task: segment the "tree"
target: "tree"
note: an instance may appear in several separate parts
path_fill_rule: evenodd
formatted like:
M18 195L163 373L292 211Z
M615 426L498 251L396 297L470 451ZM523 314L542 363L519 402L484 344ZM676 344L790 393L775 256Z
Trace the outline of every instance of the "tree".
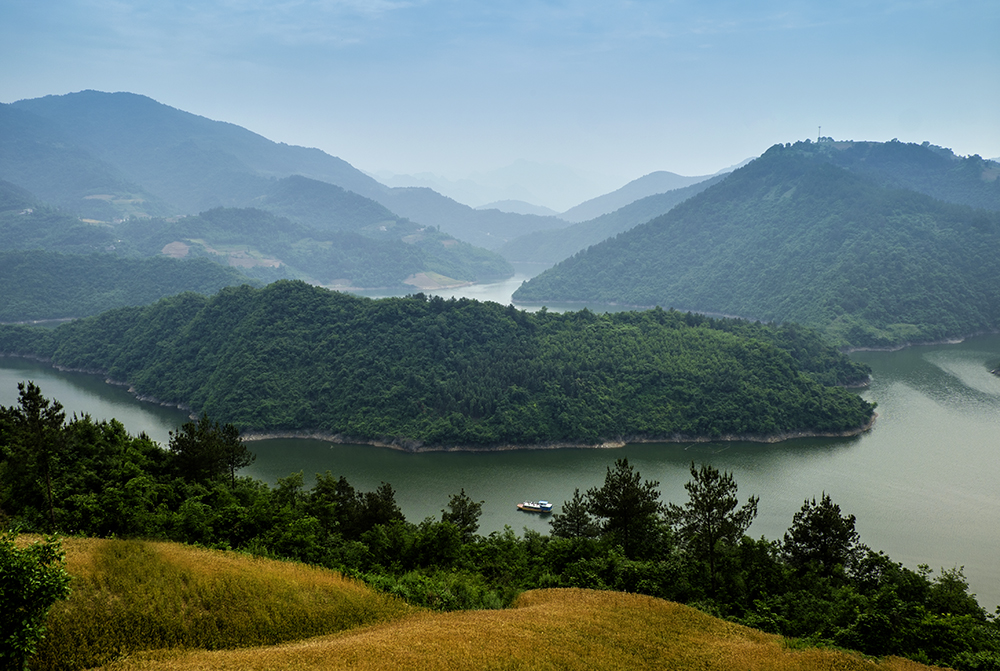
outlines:
M593 488L587 491L588 510L595 516L604 519L601 530L621 546L626 557L635 558L643 545L659 527L659 514L663 511L657 481L642 481L640 474L633 469L626 458L616 460L614 468L608 467L604 484L601 488Z
M395 493L390 484L383 481L376 490L371 492L365 492L361 497L361 503L359 513L359 528L362 534L378 525L387 526L396 521L405 522L405 518L395 499Z
M30 382L18 384L19 396L18 406L9 411L13 431L10 462L12 467L11 480L20 491L42 485L50 523L53 530L56 526L52 481L59 457L65 446L63 432L65 416L60 403L45 398L36 384Z
M58 540L52 537L21 549L16 546L14 533L8 532L0 536L0 646L0 671L23 671L28 657L34 654L37 644L45 635L45 621L49 609L58 600L68 598L70 577L65 570L64 553Z
M788 564L801 573L811 570L825 576L832 576L838 566L848 569L856 562L860 551L859 535L855 530L855 515L842 516L839 506L824 492L819 502L806 500L800 510L794 514L792 525L784 536L783 553Z
M718 560L721 553L736 546L756 516L758 498L753 496L738 510L737 485L731 473L719 471L710 465L703 465L698 470L692 461L690 469L692 480L685 484L690 500L682 507L671 504L669 508L669 516L677 533L677 537L695 559L707 562L709 573L709 594L714 598L716 592Z
M553 536L567 538L594 538L599 534L600 529L589 513L588 505L584 497L580 494L579 489L575 489L573 498L563 504L561 513L554 514L550 522Z
M185 423L177 432L170 432L169 449L173 453L177 467L183 477L191 481L202 482L224 474L230 474L234 484L236 471L254 462L255 455L248 450L239 435L239 431L231 423L221 427L218 422L212 422L205 413L198 421Z
M463 487L459 493L451 496L446 510L442 510L442 522L447 522L456 526L462 533L463 542L470 542L478 530L483 501L475 502L466 494Z

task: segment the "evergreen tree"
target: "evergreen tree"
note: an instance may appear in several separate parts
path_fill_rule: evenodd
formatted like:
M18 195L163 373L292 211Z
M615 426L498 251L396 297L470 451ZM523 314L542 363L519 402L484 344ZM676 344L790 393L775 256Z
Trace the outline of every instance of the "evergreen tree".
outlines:
M600 528L590 515L587 501L577 487L574 491L573 498L563 504L561 513L555 513L550 521L553 536L567 538L595 538L600 532Z
M442 522L447 522L453 524L461 531L464 542L470 542L478 530L483 501L475 502L466 494L463 487L459 494L451 496L446 510L442 510Z
M819 502L806 500L800 510L794 514L792 526L784 536L783 553L788 564L800 572L813 571L825 576L831 576L838 566L848 570L857 560L858 554L862 549L855 527L855 515L842 516L838 505L833 503L829 495L824 492Z
M176 466L182 476L189 481L203 482L223 474L229 474L235 484L235 471L252 463L256 457L246 447L240 438L238 429L232 424L221 425L217 422L213 422L204 413L201 418L195 422L187 422L176 432L170 432L169 449L173 453Z
M690 500L682 507L673 504L669 505L669 516L674 526L678 539L696 561L707 562L709 577L709 595L714 598L717 590L719 560L721 555L737 545L757 514L758 497L753 496L738 510L737 485L731 473L719 471L710 465L703 465L698 470L692 461L690 469L692 478L685 486Z
M601 529L603 534L610 537L619 544L627 557L633 558L638 555L642 546L658 528L658 518L663 509L660 499L659 483L655 481L642 481L641 476L629 463L626 457L616 460L614 468L608 467L604 484L601 488L593 488L587 491L588 510L595 516L604 520Z

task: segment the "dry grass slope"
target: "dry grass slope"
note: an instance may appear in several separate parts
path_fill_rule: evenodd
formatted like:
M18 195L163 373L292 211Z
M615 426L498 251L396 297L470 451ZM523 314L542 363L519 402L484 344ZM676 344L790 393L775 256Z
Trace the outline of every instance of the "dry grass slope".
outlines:
M725 622L687 607L644 596L573 589L533 591L522 595L514 608L501 611L434 613L416 610L330 571L165 543L66 538L68 569L75 577L72 598L52 610L49 636L32 669L106 668L115 671L229 669L237 670L404 669L452 670L511 669L549 670L658 669L713 671L852 671L857 670L918 671L929 667L896 658L874 661L839 651L788 648L781 638Z
M91 668L148 649L203 649L214 650L278 644L399 618L413 612L412 607L331 571L316 569L294 563L273 561L168 543L66 538L67 568L73 578L71 598L53 607L48 620L49 632L31 666L34 670Z
M816 649L792 650L784 646L781 638L727 623L684 606L642 596L572 589L538 591L525 594L511 610L450 613L419 613L403 619L297 643L257 649L179 654L150 653L108 667L115 670L152 669L167 671L285 669L305 670L350 669L361 671L388 669L465 670L504 669L559 670L632 669L793 671L798 670L851 671L857 670L914 671L928 667L899 659L873 661L842 652Z

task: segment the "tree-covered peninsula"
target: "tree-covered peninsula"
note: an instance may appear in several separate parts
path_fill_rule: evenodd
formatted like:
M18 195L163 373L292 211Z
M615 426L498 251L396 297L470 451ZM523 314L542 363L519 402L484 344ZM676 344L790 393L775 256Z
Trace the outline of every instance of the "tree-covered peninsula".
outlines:
M192 408L247 430L266 432L320 431L350 440L394 444L410 448L587 445L624 441L740 437L762 440L790 434L839 434L859 431L872 421L873 406L840 386L865 380L868 370L823 344L816 333L793 325L776 326L660 310L617 314L526 312L492 303L416 296L375 300L325 290L297 281L280 281L263 288L230 287L209 298L188 292L145 307L118 309L49 330L18 326L0 327L0 352L41 356L60 366L102 372L133 387L138 394Z
M759 158L664 215L581 252L527 282L512 295L518 303L579 302L671 307L764 320L793 321L822 330L831 342L843 347L887 347L959 337L1000 328L1000 216L993 193L1000 193L1000 164L940 155L942 150L916 145L824 142L774 146Z

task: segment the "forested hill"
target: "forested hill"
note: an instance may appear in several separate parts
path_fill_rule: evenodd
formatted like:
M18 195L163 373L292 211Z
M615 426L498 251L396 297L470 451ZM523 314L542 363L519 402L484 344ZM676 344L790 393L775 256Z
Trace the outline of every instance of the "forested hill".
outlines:
M794 321L819 328L838 346L881 347L960 336L1000 328L1000 213L946 203L913 191L883 186L872 177L835 166L809 143L776 146L720 183L677 206L667 214L580 253L527 282L513 294L516 301L526 303L581 301L646 306L658 305L765 320Z
M895 141L881 142L824 141L815 143L798 143L797 148L820 159L873 179L882 185L916 191L947 202L1000 211L1000 163L983 159L979 156L958 157L949 149L927 143L918 144Z
M183 404L244 429L267 431L321 430L357 441L394 442L403 445L490 447L499 445L590 444L627 439L746 436L759 438L790 433L833 433L857 431L871 420L874 407L838 385L864 379L868 370L822 344L816 334L797 327L775 327L660 310L599 316L590 312L532 314L496 304L418 296L375 300L325 290L299 282L281 281L258 290L247 286L225 289L211 298L187 293L141 308L123 308L48 330L19 326L0 327L0 352L38 355L66 367L101 371L160 401Z

